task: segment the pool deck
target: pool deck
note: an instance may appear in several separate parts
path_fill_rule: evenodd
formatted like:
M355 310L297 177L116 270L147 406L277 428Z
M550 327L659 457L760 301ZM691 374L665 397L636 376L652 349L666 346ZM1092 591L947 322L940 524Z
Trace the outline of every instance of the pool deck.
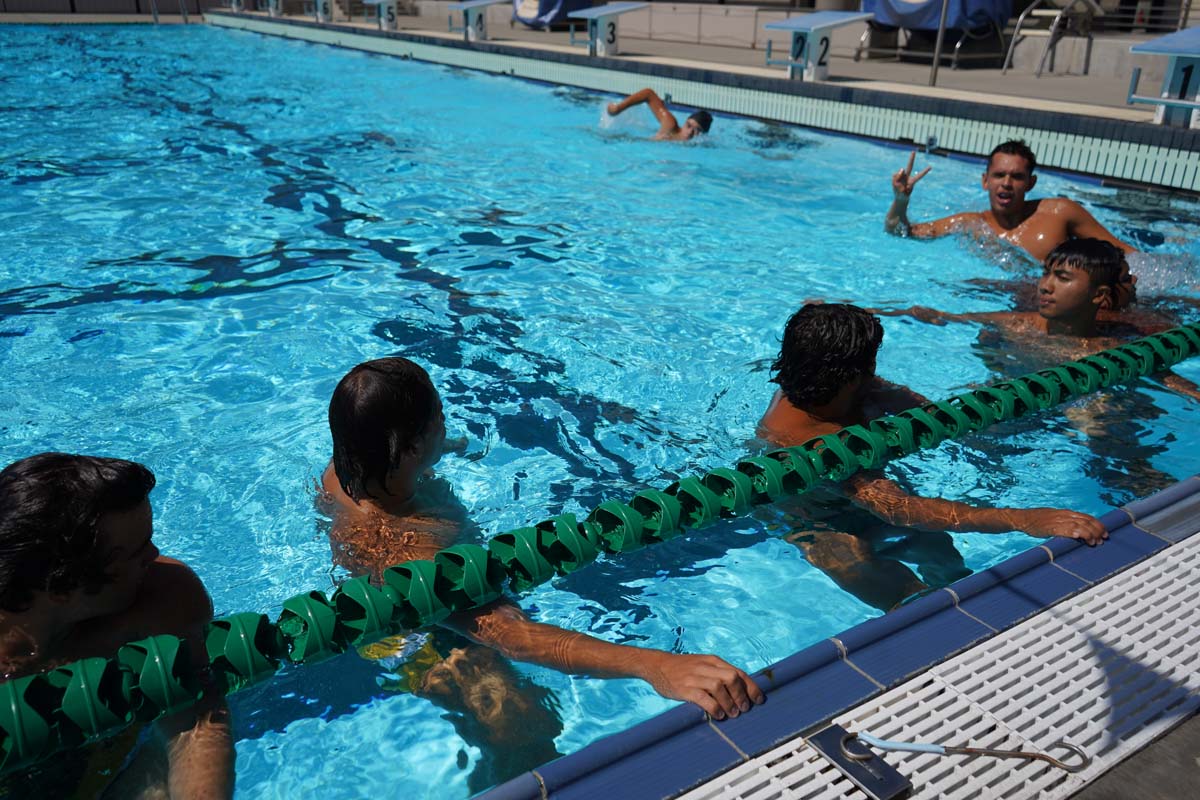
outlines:
M1129 77L1054 73L1036 77L1027 71L980 68L939 69L936 87L928 86L930 65L876 59L856 61L835 51L831 57L830 84L935 98L957 99L1019 109L1037 109L1122 120L1150 122L1154 112L1149 106L1127 106L1125 101ZM766 67L764 49L643 39L622 35L622 53L615 59L778 79L784 75L781 67ZM586 54L584 47L570 45L568 32L530 30L519 24L512 27L491 23L489 44L511 45L559 53ZM0 23L48 24L151 23L148 15L39 14L13 12L0 14ZM399 17L398 32L462 42L462 34L448 32L445 17ZM334 24L376 31L377 23L337 18ZM163 23L177 24L183 22L179 16L159 15ZM1132 44L1151 37L1128 36L1121 39ZM311 17L291 15L279 19L311 21ZM244 12L249 15L269 19L265 13Z
M967 68L952 71L948 65L939 69L936 87L927 86L931 67L927 64L903 63L892 60L864 60L857 62L836 52L831 55L829 83L919 96L964 100L1022 109L1031 108L1126 120L1150 122L1154 111L1146 106L1126 106L1125 101L1129 77L1118 78L1072 74L1046 74L1041 78L1011 69L1005 76L997 69ZM783 77L783 67L766 67L764 50L736 47L622 37L621 59L774 78ZM569 45L569 33L531 30L518 25L512 28L501 26L493 28L491 42L575 53L586 52L585 48ZM461 34L448 34L445 25L430 28L427 18L415 18L401 29L461 41Z

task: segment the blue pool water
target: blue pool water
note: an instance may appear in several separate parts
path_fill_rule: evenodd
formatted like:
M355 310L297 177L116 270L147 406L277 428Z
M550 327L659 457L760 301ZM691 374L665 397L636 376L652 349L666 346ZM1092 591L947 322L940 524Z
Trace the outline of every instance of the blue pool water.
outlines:
M636 111L604 127L601 95L202 27L2 27L0 46L0 361L5 377L4 462L49 449L132 457L156 470L156 537L162 551L191 563L210 589L218 615L251 609L275 616L287 596L341 579L313 503L313 486L330 453L324 409L335 382L355 362L400 352L427 366L444 396L451 435L467 436L468 451L440 465L486 536L734 461L744 452L772 389L766 377L785 318L808 297L972 311L1011 306L1009 293L981 283L1028 278L1032 265L967 240L915 243L881 235L891 172L904 161L902 150L786 127L722 117L700 146L652 144L649 115ZM752 671L877 613L836 587L781 538L789 520L768 512L609 561L531 593L521 602L537 619L621 642L689 652L715 652ZM464 797L480 755L427 700L379 688L387 669L350 653L235 696L240 797ZM918 492L981 503L1069 507L1096 513L1196 471L1198 405L1146 383L897 464ZM1186 314L1200 254L1200 209L1193 203L1105 189L1044 175L1038 190L1080 198L1115 233L1144 247L1142 291ZM975 325L934 327L889 317L879 373L937 398L995 378L1005 364L981 358ZM521 678L548 691L563 725L553 744L563 754L670 707L642 683L597 681L518 665ZM915 219L981 205L977 164L937 158L912 203ZM970 569L986 568L1033 543L1016 535L954 537ZM1200 364L1177 370L1200 381Z

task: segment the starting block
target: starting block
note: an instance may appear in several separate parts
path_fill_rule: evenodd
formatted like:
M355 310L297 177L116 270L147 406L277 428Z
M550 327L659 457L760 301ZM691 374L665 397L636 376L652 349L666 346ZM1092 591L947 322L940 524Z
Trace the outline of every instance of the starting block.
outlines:
M1200 129L1200 45L1200 27L1191 27L1148 41L1132 45L1130 51L1135 54L1166 56L1169 60L1159 97L1139 96L1135 94L1141 75L1141 67L1134 67L1127 98L1127 104L1143 103L1157 105L1154 121L1159 124Z
M622 14L648 7L648 3L640 2L618 2L571 12L569 18L587 20L589 40L588 41L589 55L605 57L619 55L618 17Z
M822 11L814 13L799 14L780 21L769 23L764 26L767 31L786 31L792 33L788 59L772 59L771 41L767 40L766 65L787 65L789 79L816 81L826 80L828 76L828 62L832 31L841 26L873 19L873 13L840 11Z
M511 0L466 0L449 5L448 9L452 12L460 11L463 15L463 26L459 28L453 25L453 17L451 16L449 22L449 31L454 32L460 30L464 33L464 41L472 42L488 40L487 19L487 6L503 3L511 3Z

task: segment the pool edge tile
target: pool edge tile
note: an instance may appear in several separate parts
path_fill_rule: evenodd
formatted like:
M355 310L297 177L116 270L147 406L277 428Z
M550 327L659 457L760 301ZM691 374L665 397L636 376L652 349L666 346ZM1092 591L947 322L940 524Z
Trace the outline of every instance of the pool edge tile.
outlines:
M685 791L745 761L745 757L728 740L706 724L701 724L626 754L619 762L584 771L575 770L568 755L535 770L544 782L546 794L557 800L586 799L609 796L623 800L655 800Z
M1128 512L1135 523L1140 519L1153 514L1196 492L1200 492L1200 476L1193 475L1148 497L1128 503L1122 508Z
M541 785L534 773L530 770L480 793L471 796L471 800L541 800L542 794Z
M1054 564L1070 573L1093 583L1099 582L1143 560L1147 557L1170 546L1169 542L1140 529L1134 524L1128 524L1110 532L1109 540L1094 547L1078 547L1056 556Z

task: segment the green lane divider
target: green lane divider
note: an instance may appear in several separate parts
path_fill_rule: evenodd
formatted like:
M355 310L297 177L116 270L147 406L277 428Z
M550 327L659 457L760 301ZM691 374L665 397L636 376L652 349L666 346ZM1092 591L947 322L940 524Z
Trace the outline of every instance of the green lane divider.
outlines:
M581 522L569 513L492 537L486 548L468 543L441 550L432 561L413 561L387 568L378 587L362 576L346 581L329 596L317 590L287 599L277 623L259 613L238 613L212 621L204 637L208 667L222 692L233 692L272 676L283 662L311 663L394 633L435 624L454 612L482 606L500 597L505 587L517 593L588 565L601 553L618 554L679 536L684 530L748 513L753 507L807 491L821 481L840 481L861 470L877 468L887 461L1099 389L1161 371L1200 352L1200 324L1189 324L1063 364L816 438L799 446L779 449L673 483L663 490L641 490L628 503L612 500L602 503ZM135 720L150 720L192 706L200 697L200 679L187 665L198 662L182 640L166 634L128 643L112 658L86 658L49 671L0 682L0 773L27 766L63 749L75 747L112 734Z

